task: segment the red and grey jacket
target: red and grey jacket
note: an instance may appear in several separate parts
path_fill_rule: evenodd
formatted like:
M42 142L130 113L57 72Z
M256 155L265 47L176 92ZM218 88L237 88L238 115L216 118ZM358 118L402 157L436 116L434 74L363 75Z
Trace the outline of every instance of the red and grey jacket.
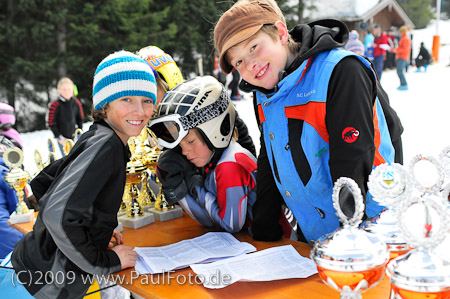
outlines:
M245 224L249 225L252 218L252 207L256 199L256 159L249 151L245 149L236 142L232 140L221 156L215 167L210 168L207 170L204 187L196 186L196 190L198 195L195 200L190 194L178 202L189 215L201 224L209 227L217 225L229 232L237 232L241 230Z
M82 129L83 123L84 115L81 102L78 99L73 97L69 101L60 96L58 100L52 102L49 106L46 116L46 121L47 125L53 133L55 138L62 136L66 138L72 139L75 131L77 127Z

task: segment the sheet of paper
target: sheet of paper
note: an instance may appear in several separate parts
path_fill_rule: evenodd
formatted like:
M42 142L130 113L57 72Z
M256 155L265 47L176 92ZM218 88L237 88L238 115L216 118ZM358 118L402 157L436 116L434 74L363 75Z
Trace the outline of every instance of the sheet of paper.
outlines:
M140 274L150 274L163 273L170 270L178 269L187 267L191 264L209 262L224 258L232 257L257 250L254 246L246 242L241 242L228 232L211 232L195 238L181 241L170 245L158 247L136 247L135 250L138 254L138 259L135 268Z
M208 288L223 288L237 281L268 281L295 278L305 278L317 273L317 268L315 264L311 259L303 257L296 251L292 245L285 245L271 248L257 252L226 259L208 264L194 264L190 266L196 274L198 278L202 280L203 285Z

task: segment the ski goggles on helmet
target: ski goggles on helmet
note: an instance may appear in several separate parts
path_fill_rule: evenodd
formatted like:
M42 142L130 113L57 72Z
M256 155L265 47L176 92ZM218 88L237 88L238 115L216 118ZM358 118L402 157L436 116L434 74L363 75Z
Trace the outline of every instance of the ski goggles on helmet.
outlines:
M178 145L184 137L186 137L190 129L192 129L208 121L217 117L225 112L229 104L230 104L227 98L222 96L216 101L200 109L192 111L185 115L175 114L164 115L151 120L148 126L150 130L154 133L157 138L158 146L160 148L168 148L172 149Z

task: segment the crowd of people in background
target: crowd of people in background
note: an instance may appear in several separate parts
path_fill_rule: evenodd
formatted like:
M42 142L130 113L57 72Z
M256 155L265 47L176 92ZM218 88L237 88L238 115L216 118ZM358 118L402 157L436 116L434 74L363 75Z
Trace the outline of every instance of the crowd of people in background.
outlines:
M426 72L428 67L433 61L429 52L425 47L422 41L419 52L415 58L412 44L413 35L411 26L402 26L399 28L392 26L385 31L382 30L381 26L377 24L373 24L372 26L364 31L364 35L361 40L359 34L356 30L352 30L349 35L349 39L344 48L357 54L363 55L372 61L376 73L379 79L381 79L383 71L390 70L396 70L400 81L399 90L408 90L408 87L405 75L410 66L416 66L416 72Z

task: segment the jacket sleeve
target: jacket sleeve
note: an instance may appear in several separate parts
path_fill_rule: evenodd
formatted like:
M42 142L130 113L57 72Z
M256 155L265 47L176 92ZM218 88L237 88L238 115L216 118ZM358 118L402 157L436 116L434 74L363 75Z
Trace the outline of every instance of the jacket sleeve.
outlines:
M373 73L367 68L355 57L347 57L337 64L333 72L329 83L326 108L327 113L325 120L329 138L330 159L329 163L331 175L333 182L342 176L352 178L357 183L362 192L364 199L367 192L367 181L372 168L375 153L373 111L373 107L376 95L376 82ZM354 210L354 202L352 196L342 196L340 203L345 215L352 215ZM347 142L343 134L352 128L359 132L354 142Z
M53 133L55 138L58 138L61 134L58 124L58 120L59 108L58 110L59 102L55 101L51 103L49 107L46 115L46 119L47 125Z
M115 252L101 248L93 241L89 231L91 224L91 218L103 216L99 214L93 215L93 208L96 203L98 195L114 175L114 167L104 161L121 161L113 154L118 150L107 144L97 142L95 146L90 147L72 161L58 176L47 196L45 207L41 212L45 225L57 246L65 256L85 272L100 275L106 275L120 270L120 261ZM112 223L106 223L104 228L108 230ZM99 200L107 201L109 198L100 198Z
M249 134L248 129L245 123L239 116L237 112L236 111L236 116L235 127L237 128L238 132L238 140L237 142L243 147L249 151L255 156L256 156L256 152L254 144L252 139L250 135Z
M81 101L77 98L74 98L76 102L78 109L76 115L76 120L78 128L82 129L83 127L84 114L82 105Z
M245 169L237 163L233 162L225 162L218 164L214 171L214 178L210 177L207 180L215 179L217 189L217 196L210 192L204 187L196 186L196 190L198 195L197 200L199 206L207 213L214 223L218 225L227 231L232 233L240 231L246 222L248 195L255 186L255 182L253 176Z
M257 163L258 170L257 175L257 199L252 208L253 212L253 220L249 232L254 240L269 241L275 241L281 239L283 235L283 229L279 222L282 214L282 204L284 201L276 185L268 159L263 137L261 137L261 145L260 152Z
M9 225L8 222L10 215L16 208L17 202L17 198L14 190L8 187L3 180L0 183L0 237L2 241L0 243L0 259L2 259L13 250L16 243L17 242L24 237L24 235ZM2 178L6 172L6 171L2 173Z

